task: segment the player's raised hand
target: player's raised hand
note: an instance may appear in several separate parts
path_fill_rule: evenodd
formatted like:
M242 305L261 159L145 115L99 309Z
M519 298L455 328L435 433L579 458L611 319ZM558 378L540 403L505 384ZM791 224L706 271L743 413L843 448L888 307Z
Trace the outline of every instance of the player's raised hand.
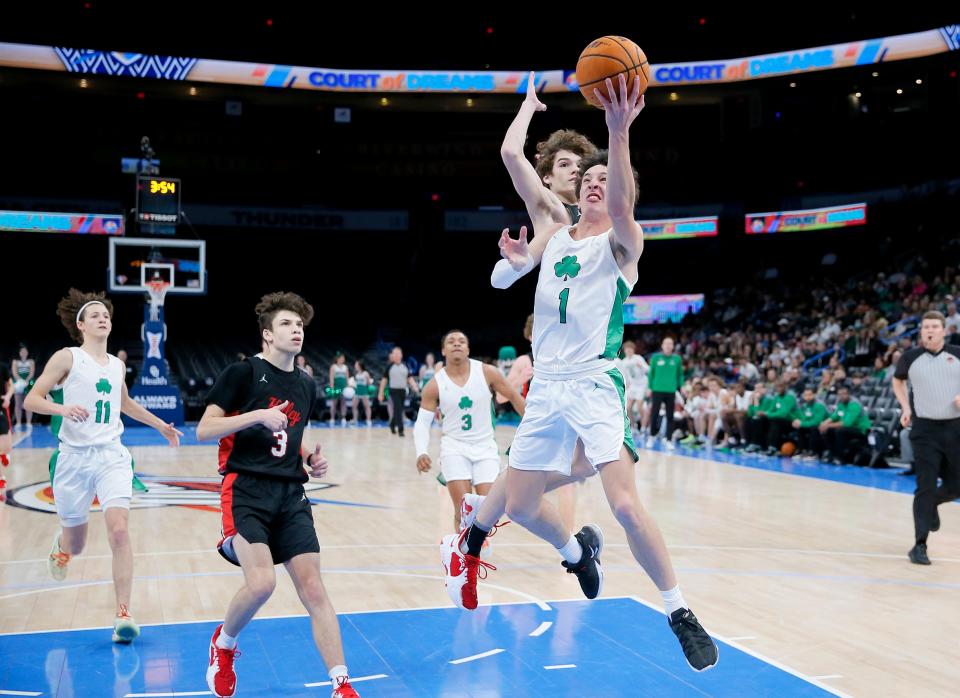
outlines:
M430 458L427 454L423 454L418 457L416 464L417 469L419 473L423 473L427 472L431 469L432 463Z
M536 88L535 71L530 71L528 79L525 101L533 106L536 111L545 111L548 107L540 101Z
M639 77L635 77L628 92L625 76L621 73L618 77L619 93L615 91L611 80L607 78L605 82L610 100L606 99L599 89L595 89L595 94L605 112L605 119L609 130L613 132L626 132L636 117L645 106L644 96L640 94L640 82Z
M328 462L321 452L321 444L318 442L315 447L314 452L309 455L307 459L307 464L310 469L310 476L317 478L322 478L326 475L328 468Z
M167 423L158 431L165 437L169 443L170 447L178 447L180 444L180 439L183 435L183 433L175 428L174 423Z
M274 432L286 429L288 422L287 415L282 411L289 405L289 401L285 401L268 409L261 410L261 424L271 431Z
M89 411L79 405L71 404L73 405L64 405L62 408L62 416L65 418L78 423L82 423L88 419L90 415Z
M519 239L516 240L511 237L509 228L503 229L500 240L498 244L501 252L501 256L517 271L522 271L527 263L529 253L528 244L528 232L526 226L521 226L519 233Z

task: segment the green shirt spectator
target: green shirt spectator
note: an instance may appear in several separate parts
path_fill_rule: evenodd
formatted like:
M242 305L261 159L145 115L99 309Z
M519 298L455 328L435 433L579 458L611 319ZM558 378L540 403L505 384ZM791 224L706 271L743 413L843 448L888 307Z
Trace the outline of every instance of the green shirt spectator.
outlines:
M833 413L829 416L829 420L833 422L839 422L844 427L856 429L865 434L871 428L871 422L869 417L863 409L862 404L855 399L851 398L845 402L838 402Z
M683 385L683 372L682 359L678 355L671 353L658 352L653 354L649 362L648 387L650 391L662 393L674 393Z
M810 428L817 427L821 423L828 418L828 411L824 404L815 400L811 400L808 402L799 402L794 413L794 418L798 423L798 428Z

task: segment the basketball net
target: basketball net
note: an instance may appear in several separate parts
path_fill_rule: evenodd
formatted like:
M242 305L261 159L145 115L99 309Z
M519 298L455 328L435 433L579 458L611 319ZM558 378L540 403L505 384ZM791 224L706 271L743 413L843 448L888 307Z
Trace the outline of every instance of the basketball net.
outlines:
M159 321L159 310L164 304L165 296L170 286L169 282L162 280L153 280L147 283L147 287L150 300L150 321Z

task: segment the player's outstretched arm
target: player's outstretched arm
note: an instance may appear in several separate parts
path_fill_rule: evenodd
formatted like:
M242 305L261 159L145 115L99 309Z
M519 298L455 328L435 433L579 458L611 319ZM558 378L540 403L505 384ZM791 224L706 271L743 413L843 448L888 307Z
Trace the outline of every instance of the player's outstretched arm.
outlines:
M142 406L130 397L126 384L122 382L121 405L121 412L132 418L157 430L166 438L171 446L175 447L179 446L179 441L183 434L171 423L165 422ZM124 376L126 371L124 366Z
M535 228L551 222L568 223L569 215L558 197L546 187L533 165L524 155L524 147L530 122L534 113L546 110L546 106L540 100L536 92L535 75L532 71L528 79L526 96L514 120L507 131L501 147L501 156L516 191L522 199Z
M430 428L439 405L439 387L434 377L425 386L422 393L420 407L413 431L415 448L417 455L416 467L420 474L430 470L432 462L428 454L430 435Z
M539 264L546 246L555 233L562 228L563 224L551 223L539 231L535 229L534 239L528 242L528 232L525 225L520 228L518 239L513 239L508 228L503 229L498 245L500 249L502 258L495 266L491 275L491 283L494 288L505 289L534 269Z
M629 128L645 105L644 99L640 92L639 77L635 78L629 89L624 76L619 75L619 92L614 90L612 80L606 79L609 101L598 90L594 91L603 106L609 134L609 151L606 195L608 212L613 224L613 239L621 249L626 263L635 263L643 252L643 232L641 227L634 219L634 210L636 198L636 188L629 154Z

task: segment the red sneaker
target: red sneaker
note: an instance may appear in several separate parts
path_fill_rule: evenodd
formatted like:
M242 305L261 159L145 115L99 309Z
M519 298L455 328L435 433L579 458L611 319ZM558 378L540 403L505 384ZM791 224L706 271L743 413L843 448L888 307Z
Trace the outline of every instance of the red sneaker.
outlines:
M461 553L460 548L461 541L469 529L465 530L459 534L450 534L444 537L441 543L441 559L445 572L445 586L449 597L457 607L469 610L475 610L478 604L477 591L477 585L478 579L486 579L487 570L496 570L496 567L474 556Z
M208 687L213 694L219 698L227 698L233 696L236 690L237 677L234 668L234 659L240 656L239 649L229 650L218 647L216 642L223 628L222 624L216 628L211 639L209 654L209 664L206 676Z
M340 677L334 681L335 687L331 695L331 698L361 698L357 692L351 685L348 677Z

